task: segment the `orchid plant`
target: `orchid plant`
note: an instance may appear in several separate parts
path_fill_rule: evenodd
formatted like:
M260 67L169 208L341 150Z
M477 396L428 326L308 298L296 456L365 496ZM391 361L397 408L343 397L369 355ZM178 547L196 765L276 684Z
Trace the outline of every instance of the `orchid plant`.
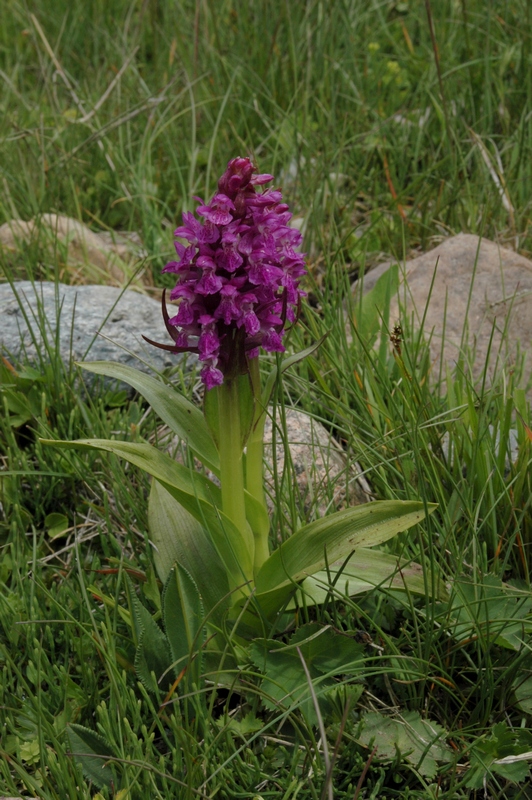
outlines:
M155 411L206 468L202 471L192 470L149 444L90 439L52 444L110 451L147 471L153 478L149 504L150 539L160 580L174 587L165 592L168 603L181 604L180 619L185 619L194 591L201 597L203 612L210 625L219 626L224 619L245 620L241 631L262 632L271 628L279 614L303 599L308 604L322 602L334 580L342 573L342 588L352 594L381 583L423 591L418 577L396 558L370 549L423 519L428 508L419 502L380 501L339 511L299 528L282 545L273 547L263 481L263 431L271 394L280 373L313 351L319 343L301 353L279 359L262 386L259 365L260 350L283 354L286 330L296 322L305 292L299 287L306 270L299 231L290 226L291 214L278 189L265 188L273 176L259 173L248 157L231 159L209 204L199 200L198 219L191 213L183 214L183 225L175 230L177 259L164 268L178 277L170 298L179 302L175 316L169 316L163 294L163 317L173 344L151 343L175 353L197 353L205 389L203 413L169 384L126 366L105 362L83 363L84 369L126 382L140 392Z

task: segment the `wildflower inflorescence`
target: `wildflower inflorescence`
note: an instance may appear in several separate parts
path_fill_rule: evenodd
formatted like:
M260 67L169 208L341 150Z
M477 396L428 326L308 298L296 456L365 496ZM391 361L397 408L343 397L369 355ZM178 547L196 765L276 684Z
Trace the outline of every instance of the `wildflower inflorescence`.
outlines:
M177 314L170 318L164 309L167 328L175 343L174 352L195 351L203 365L200 377L208 390L224 382L224 378L245 370L246 359L255 357L261 347L268 352L285 350L282 342L286 321L293 322L303 291L299 289L299 280L305 272L304 255L295 251L302 239L300 232L288 225L292 216L278 189L257 190L274 178L269 174L253 174L257 171L249 158L234 158L218 182L218 190L207 205L201 201L197 211L201 222L191 212L183 213L183 224L175 232L175 236L185 241L174 243L179 260L168 263L163 271L177 274L178 281L169 298L180 301Z

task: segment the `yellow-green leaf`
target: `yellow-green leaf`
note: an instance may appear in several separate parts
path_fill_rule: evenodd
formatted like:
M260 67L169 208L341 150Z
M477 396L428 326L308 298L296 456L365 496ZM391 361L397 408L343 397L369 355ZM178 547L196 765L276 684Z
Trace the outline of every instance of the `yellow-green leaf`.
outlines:
M377 501L341 511L311 523L300 529L280 546L261 567L256 579L258 593L265 593L289 584L298 582L324 568L327 562L332 563L347 556L358 548L372 546L384 542L422 520L425 515L424 503L412 501ZM429 514L437 507L431 503L428 507Z
M147 401L156 413L169 428L188 444L202 462L217 474L219 470L219 459L217 450L201 410L184 398L177 390L146 374L128 366L112 362L83 362L78 365L93 373L123 381L138 391Z

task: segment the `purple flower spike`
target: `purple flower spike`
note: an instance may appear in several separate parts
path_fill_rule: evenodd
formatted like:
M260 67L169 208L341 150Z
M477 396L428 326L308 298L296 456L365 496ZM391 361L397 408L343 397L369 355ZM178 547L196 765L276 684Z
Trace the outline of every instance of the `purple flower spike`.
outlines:
M176 273L177 283L170 296L181 301L177 313L170 319L164 306L165 323L175 345L163 345L164 349L196 352L202 365L201 379L208 390L245 371L248 358L256 357L261 346L266 352L282 352L285 324L294 320L304 292L299 287L300 278L306 273L304 255L296 251L302 240L301 233L288 225L291 215L279 189L258 189L274 179L271 175L259 174L249 158L236 158L230 161L218 184L218 190L207 205L200 200L197 213L203 220L197 220L191 212L183 213L183 225L176 229L175 235L186 242L175 242L178 261L169 262L162 271Z

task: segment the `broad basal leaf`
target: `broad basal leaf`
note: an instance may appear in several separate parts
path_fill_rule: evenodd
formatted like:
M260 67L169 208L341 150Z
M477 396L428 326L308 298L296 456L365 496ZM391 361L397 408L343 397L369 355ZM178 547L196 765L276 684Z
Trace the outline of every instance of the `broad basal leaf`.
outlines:
M431 591L430 579L426 587L421 565L401 559L396 556L379 551L366 548L359 548L347 563L339 562L330 566L329 571L323 569L301 582L301 589L296 592L301 606L303 602L302 594L306 605L319 605L332 595L354 596L378 587L384 589L406 589L411 593L424 595L427 590ZM435 595L439 598L445 598L447 594L446 587L440 580L434 588ZM295 599L287 608L294 608Z
M289 583L266 592L253 595L249 603L247 598L238 602L238 611L239 615L245 601L246 609L241 621L246 624L249 629L255 631L255 635L264 635L264 629L269 627L268 620L272 620L283 608L289 608L290 600L297 588L296 584Z
M360 547L371 546L384 542L422 520L426 514L423 503L411 501L381 501L346 509L306 525L294 534L277 549L264 564L257 575L256 582L258 593L264 593L290 583L298 582L324 568L327 561L333 563ZM436 505L429 505L429 514L435 509Z
M218 452L201 411L173 388L150 376L131 367L112 362L98 361L96 362L82 362L78 365L93 373L123 381L137 390L147 401L156 413L197 455L201 461L215 473L219 473L219 463Z
M159 482L154 480L151 489L148 510L148 521L151 541L155 547L154 559L159 576L165 584L174 564L178 562L186 568L193 578L197 585L210 621L217 623L222 619L230 604L229 589L226 571L210 538L203 526L188 512L175 499Z

